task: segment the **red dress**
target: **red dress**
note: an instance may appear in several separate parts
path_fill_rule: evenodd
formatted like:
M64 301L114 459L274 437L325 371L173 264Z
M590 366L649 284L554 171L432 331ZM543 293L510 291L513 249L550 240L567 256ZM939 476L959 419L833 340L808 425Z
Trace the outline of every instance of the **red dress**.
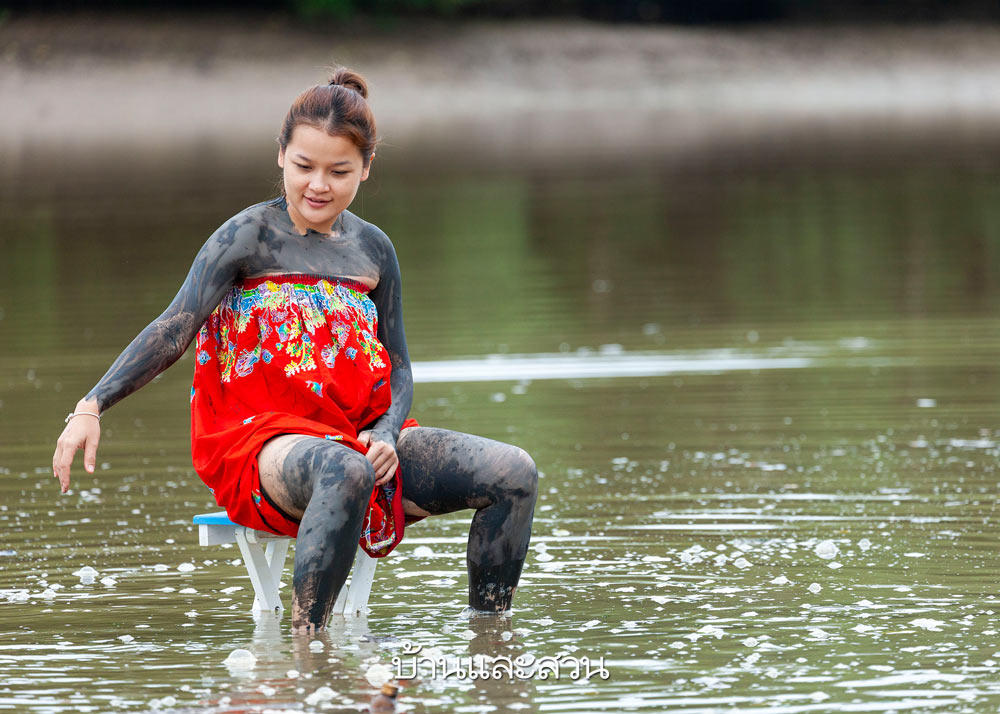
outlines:
M355 437L383 414L391 403L389 357L377 336L377 313L366 286L353 280L311 275L291 274L243 280L228 293L202 327L196 339L196 363L191 396L193 461L195 469L232 520L241 525L296 537L299 523L282 512L260 489L257 456L267 440L282 434L304 434L337 441L364 454L368 450ZM401 499L401 472L398 467L392 481L374 488L364 520L360 545L375 557L386 555L402 540L404 521ZM409 418L402 428L418 425Z

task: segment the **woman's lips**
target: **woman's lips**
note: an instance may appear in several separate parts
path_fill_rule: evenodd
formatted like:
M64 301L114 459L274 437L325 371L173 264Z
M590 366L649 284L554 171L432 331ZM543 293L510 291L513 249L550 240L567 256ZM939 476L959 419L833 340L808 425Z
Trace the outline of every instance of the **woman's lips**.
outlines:
M305 200L309 206L316 209L325 207L326 205L330 203L329 199L324 200L309 198L311 197L305 197Z

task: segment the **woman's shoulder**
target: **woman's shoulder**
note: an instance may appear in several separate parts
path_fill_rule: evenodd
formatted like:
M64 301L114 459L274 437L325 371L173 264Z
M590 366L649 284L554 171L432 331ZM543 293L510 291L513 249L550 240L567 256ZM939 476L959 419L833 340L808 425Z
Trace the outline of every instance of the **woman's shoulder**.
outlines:
M270 199L243 209L222 223L210 239L220 241L226 244L230 244L234 242L245 243L254 243L266 234L266 229L280 219L279 199Z
M343 213L344 219L344 228L346 232L358 235L362 241L377 245L392 248L392 242L384 231L375 224L361 218L346 209Z

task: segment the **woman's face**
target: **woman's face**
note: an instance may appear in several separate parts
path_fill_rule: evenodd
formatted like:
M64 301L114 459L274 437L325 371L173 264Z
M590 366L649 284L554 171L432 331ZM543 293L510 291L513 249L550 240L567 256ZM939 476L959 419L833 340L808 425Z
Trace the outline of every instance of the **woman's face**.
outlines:
M293 131L288 146L279 149L278 164L283 170L283 181L289 213L295 226L302 232L310 228L322 233L330 233L335 220L352 202L362 181L367 179L370 166L365 166L360 152L354 143L342 136L334 136L308 125L298 125Z

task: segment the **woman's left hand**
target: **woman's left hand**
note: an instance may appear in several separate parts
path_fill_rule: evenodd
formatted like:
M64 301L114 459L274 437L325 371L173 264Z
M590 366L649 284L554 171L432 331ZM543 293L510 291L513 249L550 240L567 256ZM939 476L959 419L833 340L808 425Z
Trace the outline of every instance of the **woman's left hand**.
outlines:
M386 436L370 430L360 432L357 438L360 443L368 447L366 457L373 466L376 474L376 485L386 484L394 475L399 462L394 446L386 441Z

